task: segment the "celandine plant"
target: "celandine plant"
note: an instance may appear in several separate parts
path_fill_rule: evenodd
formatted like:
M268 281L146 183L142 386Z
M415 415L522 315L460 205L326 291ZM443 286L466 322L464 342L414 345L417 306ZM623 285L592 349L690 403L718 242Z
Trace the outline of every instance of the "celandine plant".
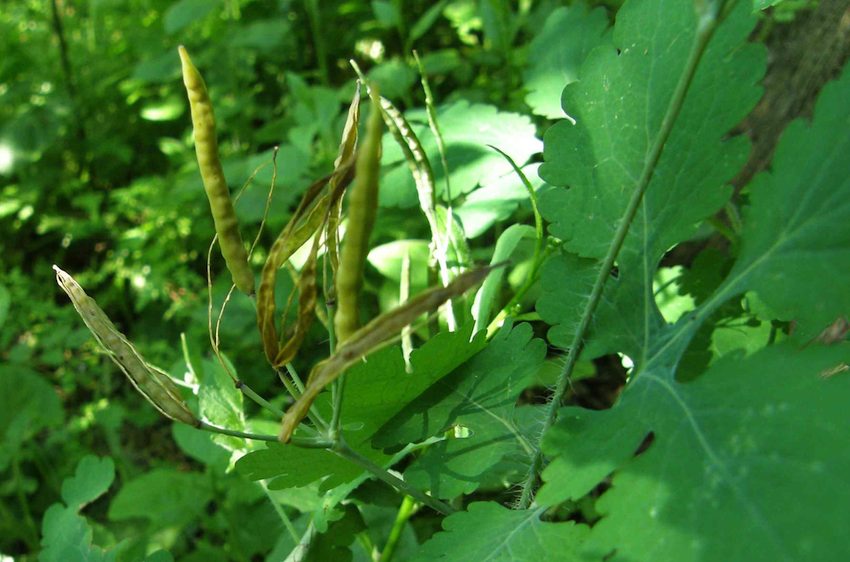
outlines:
M463 257L450 186L440 190L415 127L365 79L371 100L364 138L358 144L359 90L353 101L333 172L310 187L268 254L257 291L257 319L265 355L294 401L285 414L247 387L220 353L211 321L213 349L236 384L200 388L194 409L171 377L147 363L70 276L57 268L58 280L97 339L145 397L168 418L222 435L218 442L237 453L236 470L269 490L312 489L319 500L284 511L275 501L291 560L331 559L355 539L351 526L369 512L369 500L356 492L374 477L398 491L399 511L388 535L367 549L375 560L611 560L833 560L850 555L844 524L850 517L850 451L847 445L850 347L846 344L850 262L850 71L822 91L811 120L791 123L779 143L771 169L755 178L734 203L728 184L745 163L750 145L731 132L759 101L765 49L747 41L756 21L752 4L742 1L631 0L619 10L612 33L599 26L601 13L577 7L551 15L562 34L574 33L576 75L563 93L561 105L568 117L546 131L540 176L551 186L539 199L519 165L505 155L530 189L537 226L512 225L497 241L491 265L510 259L521 238L532 238L535 249L518 297L500 299L503 267L473 268ZM384 124L411 173L429 227L439 283L363 324L358 304L377 205ZM212 110L200 76L181 47L184 75L192 106L197 152L223 255L237 288L250 295L255 281L217 158ZM610 409L598 410L563 405L583 360L618 354L628 367L627 380ZM692 238L717 213L736 212L739 202L743 220L728 230L730 255L724 264L699 259L686 272L659 266L670 249ZM332 352L302 380L290 365L316 315L329 331ZM294 326L285 326L275 305L275 275L303 245L307 256L289 301L298 303ZM522 296L533 289L550 348L563 349L547 400L538 400L541 372L551 366L546 345L522 319ZM745 349L728 329L730 317L770 326L768 337ZM411 352L411 328L440 308L448 327ZM258 433L241 410L244 395L280 419L275 432ZM441 532L402 540L417 512L444 515ZM71 521L95 490L56 508ZM438 114L429 103L428 124L443 151ZM533 95L528 102L546 115L552 104ZM461 296L482 282L473 307ZM341 216L349 217L346 234L338 241Z

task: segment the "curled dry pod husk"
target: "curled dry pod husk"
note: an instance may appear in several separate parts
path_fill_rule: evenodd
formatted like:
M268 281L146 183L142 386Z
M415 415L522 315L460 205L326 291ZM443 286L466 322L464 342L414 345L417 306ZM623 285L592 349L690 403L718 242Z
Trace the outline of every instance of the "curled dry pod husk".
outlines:
M336 276L336 287L337 309L334 321L335 332L340 342L344 342L359 328L359 301L366 261L369 250L369 241L377 214L382 132L382 121L378 91L373 85L370 93L372 104L369 119L366 126L366 135L357 156L354 182L349 199L347 228L340 257L339 269Z
M317 286L317 259L320 237L320 232L316 232L309 255L299 274L298 283L299 298L296 324L291 335L283 334L284 338L271 364L276 367L284 365L293 359L313 322L318 291Z
M329 182L329 192L334 193L342 178L337 172L345 164L351 161L355 156L358 138L358 130L360 119L360 97L361 85L358 80L355 92L349 108L337 157L334 163L335 171ZM338 271L339 259L338 251L339 243L338 232L341 212L342 192L341 190L330 206L326 227L326 244L329 260L334 277ZM335 300L335 287L331 285L328 299Z
M180 45L179 50L182 66L183 79L189 98L197 158L205 190L210 206L221 251L235 284L240 291L249 295L254 293L254 279L240 232L236 214L220 161L215 128L216 124L212 104L203 79L184 48Z
M290 361L296 354L313 320L317 294L316 277L319 233L325 231L326 242L333 272L337 270L337 231L340 203L345 190L353 176L359 114L359 84L350 107L334 169L331 174L315 182L308 188L291 218L274 243L261 273L257 299L257 321L266 357L273 366L280 366ZM301 273L298 284L299 296L298 316L291 334L287 333L284 316L279 336L276 323L275 289L278 271L291 256L314 235L316 235L311 253Z
M315 274L318 249L318 239L314 242L315 252L311 251L298 284L299 292L299 313L292 335L287 335L286 326L282 325L280 337L275 322L276 318L275 289L278 271L291 256L314 235L321 232L327 220L331 208L336 202L351 179L353 166L350 160L328 176L317 181L309 187L292 217L274 243L262 270L257 295L257 322L267 360L275 367L285 364L294 357L313 320L316 299ZM322 194L329 181L338 176L333 192Z
M70 275L54 265L58 284L70 298L75 308L88 328L105 351L124 373L139 392L158 410L167 417L173 420L196 426L200 423L183 401L177 386L168 375L157 368L148 364L135 348L116 327L97 304Z
M353 363L398 335L401 329L415 321L421 314L434 312L446 301L462 294L484 280L493 267L486 267L462 273L445 287L440 286L429 289L417 295L402 305L379 316L355 332L339 346L332 356L314 366L310 373L304 393L287 411L284 417L279 438L282 442L288 442L297 426L306 415L313 402L321 391L338 377Z

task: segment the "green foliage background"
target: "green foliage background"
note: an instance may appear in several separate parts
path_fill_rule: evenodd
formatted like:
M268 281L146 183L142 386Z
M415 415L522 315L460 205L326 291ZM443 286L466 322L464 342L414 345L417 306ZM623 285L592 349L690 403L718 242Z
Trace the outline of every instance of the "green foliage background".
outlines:
M817 335L850 312L846 281L850 277L849 72L823 90L811 122L795 121L784 134L770 169L733 191L731 183L750 151L745 137L730 135L761 96L766 49L749 39L756 25L782 25L813 2L738 2L705 51L625 241L592 322L556 424L542 435L547 405L594 284L684 69L698 22L690 2L647 0L592 2L473 0L344 2L223 0L19 1L0 9L0 489L0 553L16 560L284 560L303 536L313 537L308 560L378 560L394 531L396 560L828 560L850 555L842 523L850 520L846 453L847 351L844 332L824 346ZM472 301L459 303L459 331L417 329L410 365L395 345L349 370L342 424L347 442L375 463L394 466L406 481L460 510L447 518L419 505L404 519L400 495L329 451L254 444L168 423L134 393L93 340L53 281L54 262L73 274L151 361L193 386L190 407L228 428L275 434L279 422L244 400L208 351L205 253L214 232L197 171L176 45L186 44L208 85L216 110L225 173L233 189L254 178L236 207L246 239L257 233L272 178L272 154L279 147L271 213L254 262L256 268L306 186L331 171L355 77L347 61L353 57L410 120L433 166L439 202L455 212L454 258L463 265L511 258L511 269L487 280L476 326L482 328L530 278L535 281L491 341L473 332ZM410 256L413 293L435 282L429 261L430 232L402 151L388 134L384 140L380 218L369 257L364 304L369 318L397 304L403 257ZM237 294L221 329L225 352L241 378L280 408L287 406L277 378L262 359L251 302ZM504 151L527 175L547 224L547 258L536 280L534 217L526 188L507 160L487 145ZM412 49L417 49L434 93L445 145L445 167L429 123ZM546 455L541 488L532 505L517 504L537 447ZM327 354L326 334L317 325L294 365L301 373ZM227 273L213 279L217 303L229 288ZM292 291L292 281L282 274L278 294ZM691 248L690 258L677 261L675 249Z

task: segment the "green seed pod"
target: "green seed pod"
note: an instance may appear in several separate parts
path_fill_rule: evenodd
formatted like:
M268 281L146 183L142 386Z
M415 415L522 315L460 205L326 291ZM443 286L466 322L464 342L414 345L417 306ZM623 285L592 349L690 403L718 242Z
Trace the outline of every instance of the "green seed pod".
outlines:
M233 204L220 162L215 127L215 120L212 104L203 79L183 46L179 46L179 52L182 64L183 79L187 92L190 104L197 158L204 186L209 202L221 251L234 282L239 290L249 295L254 293L254 277L248 262L248 256L243 244Z
M366 135L356 161L355 178L351 191L348 209L348 224L340 257L339 270L336 277L337 310L334 321L336 334L340 342L344 342L359 328L359 300L366 260L369 249L369 241L377 213L382 133L382 121L378 91L373 85L370 93L372 104L366 128Z
M86 325L104 350L125 374L137 390L158 410L168 418L198 427L200 422L191 412L181 398L178 388L168 375L157 368L148 364L135 348L115 326L93 299L88 296L82 288L71 276L54 265L58 284L70 298L74 306Z

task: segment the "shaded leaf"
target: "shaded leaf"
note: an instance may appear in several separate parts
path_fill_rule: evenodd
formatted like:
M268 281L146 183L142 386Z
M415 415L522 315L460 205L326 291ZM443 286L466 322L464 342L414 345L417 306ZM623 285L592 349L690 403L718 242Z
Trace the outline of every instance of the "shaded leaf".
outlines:
M503 112L492 106L460 101L437 108L437 117L444 139L453 197L470 192L478 186L489 183L504 175L513 174L511 167L498 153L487 147L488 143L502 149L521 165L542 149L541 141L536 138L536 130L529 118L518 114ZM382 206L412 207L418 203L416 189L400 148L389 139L385 139L382 163L386 168L381 181L382 187L380 198ZM427 124L427 119L424 108L405 113L431 162L440 162L435 139ZM444 198L445 181L441 167L437 166L434 170L435 185L439 197Z
M362 469L329 451L321 449L301 449L288 445L269 443L266 449L257 450L246 455L236 463L237 470L252 480L273 479L269 485L270 489L282 489L294 487L302 487L323 478L320 491L330 489L353 480L362 473Z
M850 471L850 454L844 444L848 427L843 421L850 394L850 378L840 374L825 378L823 372L850 359L848 346L799 350L788 345L770 347L750 357L726 356L695 381L678 384L665 369L647 370L636 375L622 399L611 411L595 412L567 409L544 441L545 451L559 456L543 473L547 483L536 498L545 505L584 495L610 473L614 472L613 485L596 506L604 516L593 528L589 543L595 558L617 551L612 560L819 560L850 553L850 546L843 523L850 515L850 489L837 483ZM654 435L649 448L635 459L630 458L649 431ZM641 521L641 533L633 532L633 521ZM733 535L747 540L730 541Z
M796 320L803 338L813 337L838 317L850 315L850 293L836 279L850 279L850 167L847 163L850 152L850 106L846 103L850 95L850 70L845 69L840 80L826 85L818 98L812 123L796 120L784 132L775 152L771 171L757 176L750 186L751 206L746 212L740 257L716 298L721 299L744 289L754 289L761 300L785 320Z
M514 412L517 398L534 378L544 359L545 345L541 340L533 339L530 325L522 324L512 329L504 327L486 348L457 369L452 375L440 380L386 424L374 439L376 445L385 447L423 441L429 437L453 430L447 438L429 447L404 474L412 484L429 489L434 497L451 498L474 491L478 486L483 474L494 466L507 454L516 453L530 456L533 451L533 441L524 430L530 425L535 425L533 413L529 418L532 423L519 423Z
M166 33L173 33L179 31L192 23L201 19L218 7L218 1L204 0L179 0L170 6L164 15L164 25Z
M565 562L583 560L576 553L587 533L587 528L571 522L561 523L547 523L540 520L541 510L510 510L495 503L476 502L470 505L466 511L451 515L443 521L444 532L438 533L422 546L415 561L420 562L439 560L465 562L478 560L492 562L538 562L544 560L552 562Z
M45 512L42 524L42 549L37 560L41 562L110 562L116 560L116 554L106 552L92 544L92 530L85 518L79 515L75 507L66 507L56 502Z
M58 396L47 382L35 372L22 365L6 364L0 366L0 469L4 468L9 461L17 454L20 445L42 429L60 423L63 418L62 407Z
M115 476L115 467L111 457L99 458L93 455L87 455L81 459L77 466L75 475L64 480L61 489L62 497L67 506L79 510L105 493L111 485Z
M581 65L589 53L596 47L610 40L610 34L606 32L608 28L608 20L604 8L598 7L592 10L580 3L569 7L560 7L552 11L542 28L530 43L529 50L529 64L523 75L525 87L528 91L525 100L535 113L553 119L563 118L565 110L568 115L571 109L561 107L561 95L567 85L578 80Z
M126 483L117 494L110 505L108 515L111 520L118 521L135 518L146 519L156 528L184 525L198 517L205 509L207 504L212 498L209 480L200 473L182 472L171 469L155 469Z
M377 430L437 381L451 373L485 346L484 338L480 336L470 341L472 326L467 326L454 333L444 332L436 335L420 348L413 351L410 360L412 371L407 373L400 347L394 346L373 354L364 362L358 363L347 371L345 395L342 412L342 421L346 429L345 434L347 442L354 444L367 443Z

